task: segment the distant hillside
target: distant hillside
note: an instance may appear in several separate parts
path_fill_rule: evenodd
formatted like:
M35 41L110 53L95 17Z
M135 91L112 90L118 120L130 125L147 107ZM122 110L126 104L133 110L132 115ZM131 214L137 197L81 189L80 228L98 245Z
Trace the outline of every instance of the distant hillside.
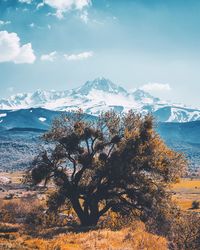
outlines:
M188 143L200 144L200 121L195 121L197 122L181 123L158 123L157 130L160 135L167 141L169 140L176 141L182 141Z
M49 111L42 109L26 109L28 110L11 111L7 112L8 115L6 116L5 121L6 126L0 126L0 169L5 169L9 170L16 169L20 169L29 167L31 162L36 154L46 146L40 138L46 129L48 129L53 119L57 116L61 114L61 112ZM177 151L184 152L190 161L190 168L195 169L200 168L200 120L195 122L185 123L159 123L156 125L156 129L168 146L176 150ZM92 116L85 116L89 119L96 119ZM45 121L40 119L41 117L46 119ZM48 113L49 117L46 117ZM26 126L30 125L30 127Z
M61 112L56 111L52 111L40 108L36 109L32 108L30 109L22 109L14 111L10 110L0 110L0 120L1 120L0 124L0 128L3 129L7 129L5 130L16 128L23 128L42 129L47 130L51 124L51 123L53 119L61 114Z
M44 144L42 140L39 138L42 136L43 132L35 131L31 131L32 129L22 131L22 129L18 130L19 129L12 129L14 130L1 131L0 134L0 170L10 170L8 171L15 170L24 169L30 167L32 161L37 154L44 148Z
M200 170L200 121L195 121L197 122L181 123L159 123L157 127L157 130L168 146L177 151L182 152L184 153L189 161L189 168L191 172L199 172Z
M48 130L51 125L53 120L57 117L59 117L63 114L67 114L70 115L71 113L69 112L55 111L42 108L29 108L31 109L10 110L0 110L0 130L21 129L31 129ZM85 119L93 119L93 116L85 114L85 116L84 114Z

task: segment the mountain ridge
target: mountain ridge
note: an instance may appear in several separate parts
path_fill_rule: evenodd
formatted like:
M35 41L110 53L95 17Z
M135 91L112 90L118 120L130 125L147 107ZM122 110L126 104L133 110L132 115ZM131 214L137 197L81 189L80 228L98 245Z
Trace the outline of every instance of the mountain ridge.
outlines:
M131 109L135 112L143 114L152 113L158 121L167 122L187 122L200 120L200 109L196 109L160 100L159 98L155 97L141 89L137 89L132 92L128 91L122 87L103 77L99 77L92 81L88 81L80 87L69 90L61 91L57 91L53 90L47 91L38 90L32 93L23 93L14 95L7 99L0 99L0 110L16 110L32 108L42 108L54 111L66 111L70 112L81 108L84 112L95 116L101 113L112 109L119 113L126 112ZM2 120L1 113L0 115L0 123Z

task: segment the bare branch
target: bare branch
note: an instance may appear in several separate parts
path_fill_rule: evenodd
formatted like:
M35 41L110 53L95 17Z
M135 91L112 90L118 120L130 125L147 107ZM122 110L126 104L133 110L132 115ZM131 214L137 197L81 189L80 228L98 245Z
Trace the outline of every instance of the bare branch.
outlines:
M112 206L112 203L110 202L106 204L104 208L99 211L99 217L106 213Z

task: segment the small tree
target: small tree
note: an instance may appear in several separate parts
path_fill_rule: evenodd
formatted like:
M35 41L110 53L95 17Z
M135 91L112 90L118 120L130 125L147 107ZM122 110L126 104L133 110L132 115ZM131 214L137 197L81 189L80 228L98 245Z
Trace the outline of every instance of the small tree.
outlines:
M34 184L38 184L44 180L45 185L51 180L56 184L57 190L48 201L49 209L57 210L64 203L70 203L83 226L92 226L96 225L100 217L110 210L118 213L127 214L133 213L144 219L152 216L162 203L170 200L170 195L167 189L171 183L176 182L182 173L185 166L185 161L181 154L176 153L167 147L153 129L153 121L152 117L148 115L144 117L135 114L131 111L124 115L119 115L114 112L108 112L99 116L96 120L91 121L85 120L81 111L72 115L60 118L54 121L51 130L44 135L44 139L51 144L51 148L50 152L45 151L36 158L31 173L31 178Z
M199 209L200 207L200 202L195 200L195 201L192 202L192 209Z

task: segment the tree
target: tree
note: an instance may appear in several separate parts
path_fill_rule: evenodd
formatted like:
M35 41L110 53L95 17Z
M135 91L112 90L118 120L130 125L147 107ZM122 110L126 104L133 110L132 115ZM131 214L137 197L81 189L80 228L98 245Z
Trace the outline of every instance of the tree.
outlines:
M144 220L155 213L163 203L171 199L168 190L170 184L177 181L181 175L185 166L185 161L182 155L173 151L167 147L154 130L153 125L153 118L149 115L144 117L135 114L131 111L123 115L119 115L114 112L109 112L102 114L97 118L90 121L84 118L84 116L80 110L72 115L64 116L54 121L51 130L44 135L44 139L51 144L50 150L42 153L36 157L31 172L31 179L34 184L38 184L43 181L46 186L50 180L57 186L56 191L51 197L48 202L49 210L56 210L65 203L70 203L83 226L93 226L97 224L100 217L105 214L108 210L123 214L128 214L133 213Z
M200 202L195 200L192 202L192 209L199 209L200 207Z

